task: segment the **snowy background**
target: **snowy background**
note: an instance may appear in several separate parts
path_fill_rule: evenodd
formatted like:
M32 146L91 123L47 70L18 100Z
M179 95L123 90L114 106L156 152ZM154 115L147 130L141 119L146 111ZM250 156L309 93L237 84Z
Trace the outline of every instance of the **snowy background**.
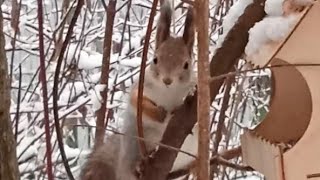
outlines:
M73 174L77 176L82 165L94 142L95 124L96 117L95 111L100 108L101 97L100 93L105 87L99 84L100 80L106 16L106 12L101 0L86 0L74 29L74 33L68 46L64 60L59 84L59 119L62 125L65 149ZM6 42L5 48L12 79L11 88L12 102L10 111L13 124L13 131L17 133L17 154L21 179L46 179L45 165L46 153L42 91L41 85L39 81L39 52L37 6L37 0L23 0L21 4L19 30L14 44L15 31L10 24L12 20L12 1L5 1L1 6L4 18L4 30ZM110 116L109 126L116 129L121 125L120 113L125 104L123 97L126 95L135 75L139 73L142 52L152 1L146 0L118 0L115 20L113 28L111 61L108 86L109 92L107 105ZM270 98L270 71L266 70L247 72L236 76L231 86L229 105L224 115L225 121L222 132L222 139L219 143L219 150L229 149L239 145L239 137L244 127L252 127L262 120L267 112ZM57 179L68 179L63 165L58 147L53 123L52 96L53 78L56 65L57 51L67 30L75 8L76 1L68 0L44 0L44 28L45 48L47 67L47 81L49 101L49 116L51 124L51 141L53 148L53 154L54 174ZM265 43L282 40L291 29L296 19L295 15L283 16L282 8L278 6L284 1L278 0L268 0L265 9L268 16L249 31L250 35L248 44L245 51L248 56L255 54ZM218 1L210 0L210 57L221 44L226 34L232 27L247 6L253 0L242 0L237 2L232 0L224 0ZM214 179L264 179L259 173L239 171L219 166L219 172ZM172 5L176 8L172 24L172 33L181 36L187 5L175 0ZM224 86L212 106L212 141L214 139L225 89ZM244 60L240 60L236 69L244 70L250 67ZM154 34L153 32L148 57L152 57L154 49ZM240 163L241 157L233 162ZM253 62L260 65L266 62Z

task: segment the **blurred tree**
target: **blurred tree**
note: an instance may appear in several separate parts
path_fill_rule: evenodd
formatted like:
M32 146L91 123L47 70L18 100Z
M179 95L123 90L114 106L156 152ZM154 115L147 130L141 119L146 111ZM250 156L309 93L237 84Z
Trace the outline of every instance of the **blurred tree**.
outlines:
M11 180L18 180L19 178L18 165L16 155L16 145L15 140L13 135L9 112L10 108L10 91L9 82L7 61L4 48L5 44L3 29L3 22L2 11L0 7L0 97L1 101L0 106L0 179Z

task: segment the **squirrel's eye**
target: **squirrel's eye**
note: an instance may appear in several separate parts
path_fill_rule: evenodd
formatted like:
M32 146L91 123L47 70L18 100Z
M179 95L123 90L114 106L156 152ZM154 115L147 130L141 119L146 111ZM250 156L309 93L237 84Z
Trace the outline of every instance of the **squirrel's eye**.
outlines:
M189 64L187 63L189 62L185 62L184 67L182 68L187 69L188 69Z
M157 64L158 61L156 57L153 59L154 64Z

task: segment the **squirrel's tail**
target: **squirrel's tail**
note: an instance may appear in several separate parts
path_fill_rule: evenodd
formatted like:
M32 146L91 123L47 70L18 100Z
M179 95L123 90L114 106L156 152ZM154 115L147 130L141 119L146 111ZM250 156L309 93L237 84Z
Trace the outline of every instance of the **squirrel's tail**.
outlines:
M115 180L117 179L116 175L117 159L117 150L116 144L118 143L111 143L116 141L110 137L110 141L107 141L107 143L98 148L93 150L91 154L89 156L80 174L80 180Z

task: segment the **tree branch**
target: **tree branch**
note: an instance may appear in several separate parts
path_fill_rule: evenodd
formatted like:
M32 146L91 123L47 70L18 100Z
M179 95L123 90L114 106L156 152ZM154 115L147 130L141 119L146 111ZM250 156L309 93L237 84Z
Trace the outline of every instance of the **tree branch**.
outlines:
M316 66L320 66L320 64L318 63L298 63L296 64L278 64L262 67L261 67L250 69L239 71L234 71L230 72L215 76L211 77L210 82L211 82L223 79L228 77L232 77L246 73L261 70L272 69L277 68L294 67L301 67Z
M158 2L158 0L154 0L153 2L149 20L147 28L147 32L145 37L145 41L143 49L142 60L140 70L139 82L138 89L138 93L137 112L137 124L138 136L142 138L144 137L143 133L142 118L142 107L143 91L143 87L145 72L147 58L150 40L151 35L152 31L152 27L157 6ZM140 151L143 156L145 156L147 153L146 146L144 142L139 140Z
M229 160L233 159L240 156L241 154L241 148L240 146L235 148L227 150L226 150L217 154L213 157L210 160L210 165L221 165L230 167L238 170L241 168L246 167L247 169L247 166L236 165L228 161ZM175 179L190 173L191 169L193 169L196 164L197 163L193 162L188 167L181 169L179 169L173 172L169 172L171 173L167 176L167 179ZM218 156L221 160L222 159L221 161L217 160ZM221 162L223 161L227 161L227 163L225 162Z
M101 92L102 100L101 106L99 110L97 112L97 117L96 126L102 128L97 128L95 136L95 147L97 147L103 144L104 140L105 131L104 128L107 124L108 123L105 119L106 112L107 106L106 108L107 103L108 87L109 74L110 58L112 39L113 27L116 8L116 4L117 0L111 0L108 5L107 8L107 16L105 34L103 56L103 60L101 72L100 84L102 84L106 85L106 88Z
M225 80L225 87L224 96L222 100L222 104L221 106L220 113L216 129L215 134L215 138L213 142L213 149L212 153L214 156L217 155L219 146L222 138L222 129L223 129L226 117L226 115L225 114L229 106L230 92L232 86L233 80L234 82L234 77L230 77ZM211 172L210 172L213 177L214 173L214 172L217 168L217 166L211 166Z
M18 138L19 126L20 112L21 96L22 87L21 89L22 79L22 73L21 64L19 64L19 81L18 90L17 101L17 105L15 117L14 120L15 118L15 138L16 142Z
M229 161L220 156L216 156L214 157L210 160L210 164L221 165L232 168L237 170L246 171L254 171L252 170L254 169L249 166L245 166L229 162Z
M205 180L209 179L209 146L210 138L209 134L210 132L209 128L210 108L210 104L209 73L209 39L208 35L209 13L209 5L208 0L196 0L195 5L196 14L197 22L196 20L198 35L197 37L198 39L198 94L197 109L198 113L197 116L199 128L198 145L197 179L201 180Z
M45 60L44 44L43 25L43 4L42 0L37 0L38 6L38 12L39 34L39 43L40 63L40 68L39 79L42 85L43 106L44 110L45 131L46 147L46 154L47 166L46 173L47 171L48 180L53 180L52 161L52 151L50 129L49 113L48 106L48 94L46 81L47 81L46 75Z
M53 108L54 120L57 137L58 144L63 162L65 168L69 179L74 180L74 178L70 169L66 155L64 150L61 129L59 120L58 105L59 96L58 95L58 88L59 82L60 76L59 78L61 66L65 51L70 40L73 32L73 29L76 23L78 17L81 11L82 5L83 7L84 1L82 0L78 0L78 4L77 5L72 19L66 35L65 41L63 42L60 54L58 58L55 72L54 76L53 93L52 91L53 101Z

